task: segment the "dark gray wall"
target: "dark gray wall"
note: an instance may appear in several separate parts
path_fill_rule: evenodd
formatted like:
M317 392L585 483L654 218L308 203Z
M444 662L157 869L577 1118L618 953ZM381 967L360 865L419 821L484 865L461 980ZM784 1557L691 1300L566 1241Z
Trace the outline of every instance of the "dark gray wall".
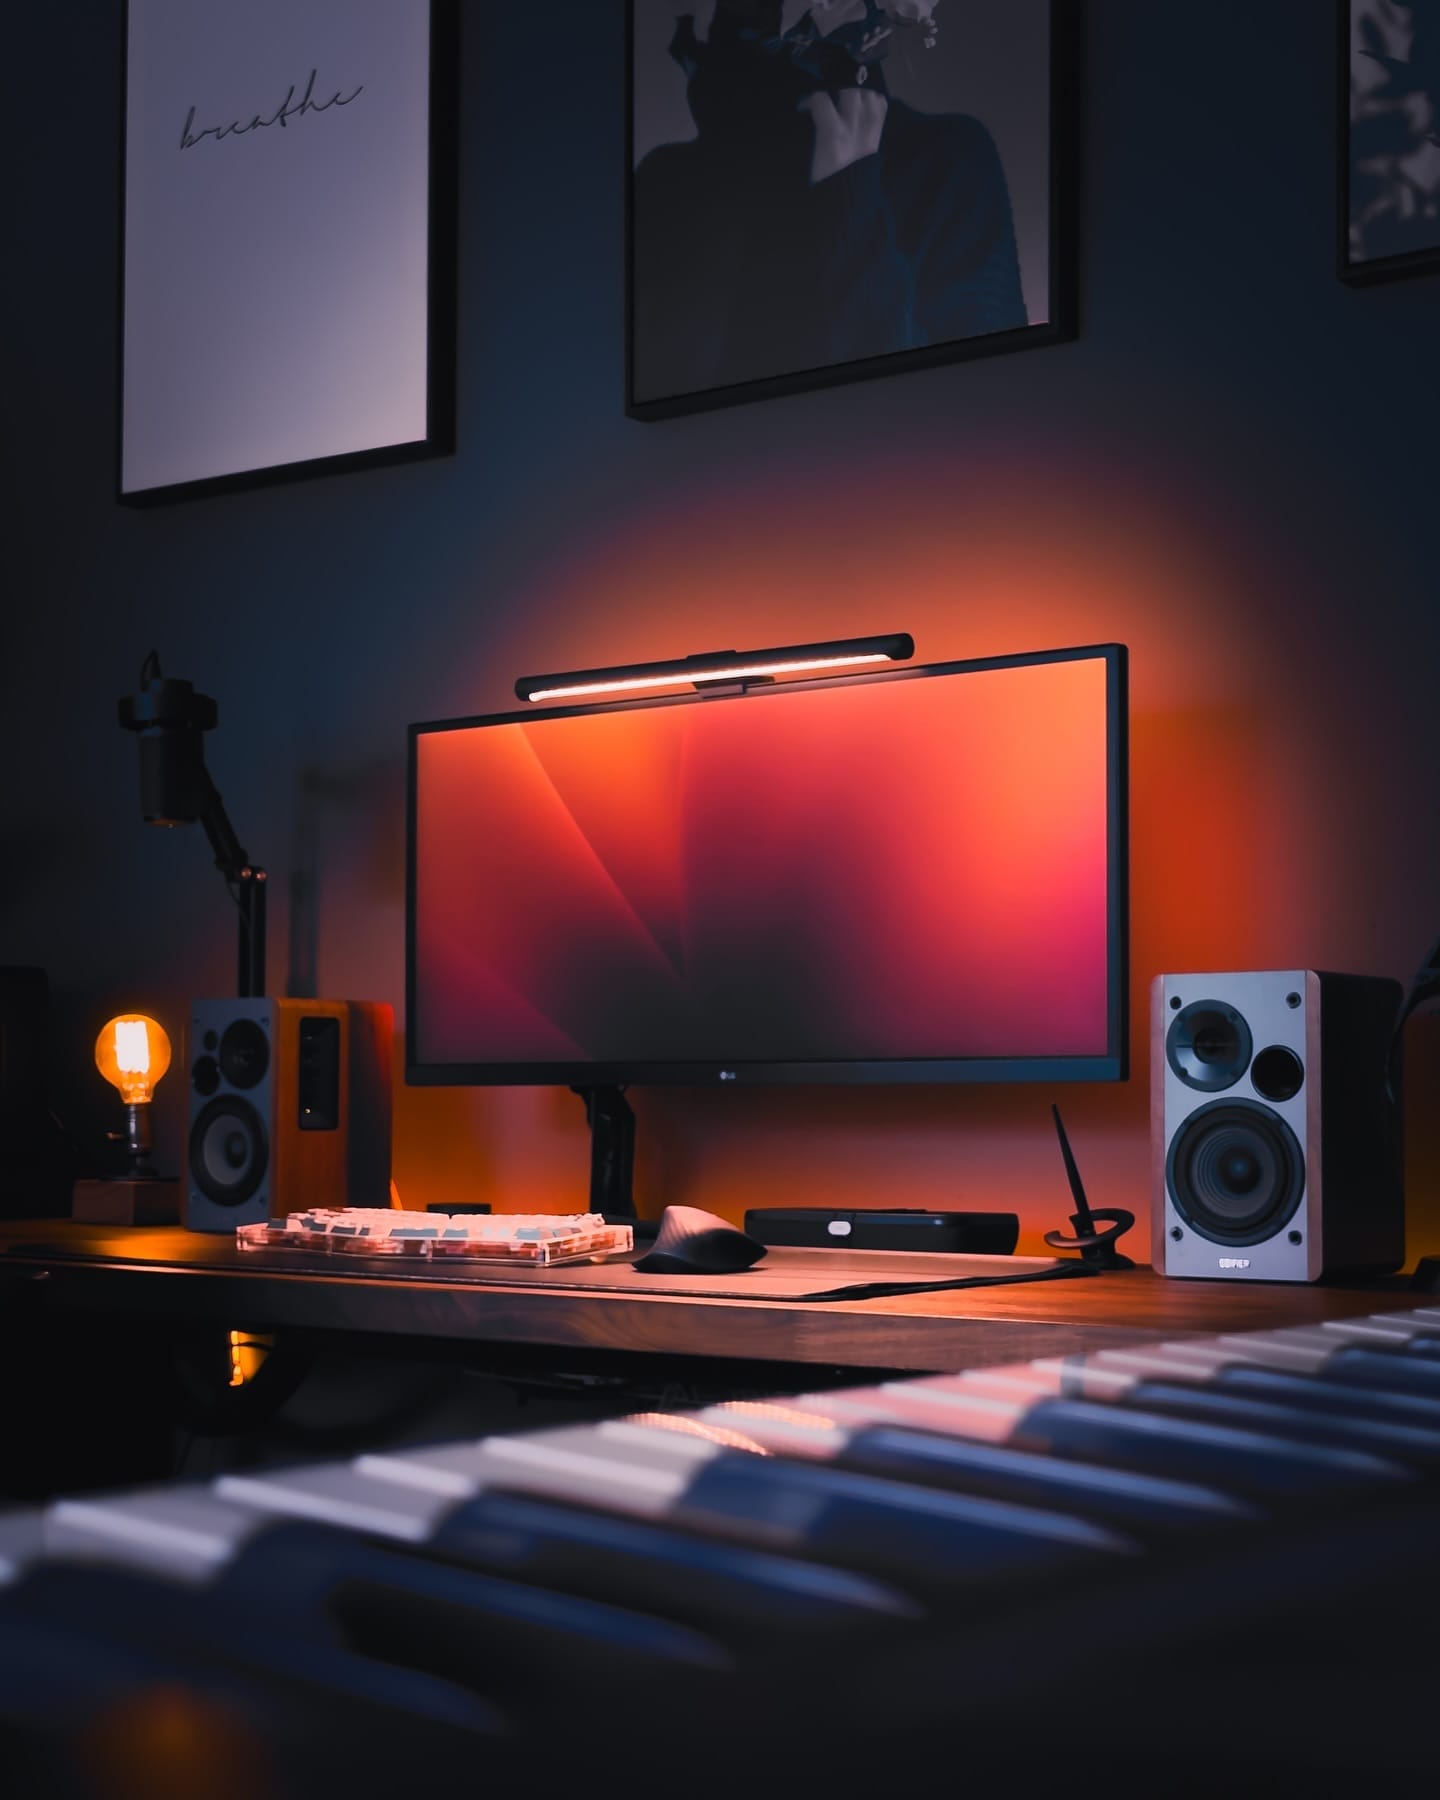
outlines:
M12 19L6 352L3 873L0 960L44 964L56 988L58 1103L84 1134L110 1122L88 1044L108 1012L137 1003L178 1024L188 995L230 987L232 919L199 834L146 832L139 822L134 755L113 714L149 647L221 702L210 762L247 844L276 877L272 984L284 980L291 878L307 893L296 944L316 943L321 991L401 999L403 730L408 720L503 707L518 672L879 629L910 629L927 659L1119 637L1132 646L1136 1080L1072 1096L1070 1124L1094 1190L1142 1202L1147 1169L1143 989L1156 969L1315 965L1404 974L1438 925L1440 880L1434 414L1439 283L1347 291L1333 277L1334 87L1331 9L1312 0L1234 0L1195 8L1094 0L1085 26L1082 323L1079 342L654 425L626 421L622 400L623 9L618 0L464 6L458 453L453 458L136 511L114 502L119 6L75 0ZM796 1196L1016 1205L1032 1234L1063 1211L1042 1093L644 1095L642 1196L727 1208ZM397 1165L407 1199L480 1192L511 1206L581 1202L579 1104L563 1093L402 1095ZM165 1155L178 1156L182 1083L170 1080L159 1109Z

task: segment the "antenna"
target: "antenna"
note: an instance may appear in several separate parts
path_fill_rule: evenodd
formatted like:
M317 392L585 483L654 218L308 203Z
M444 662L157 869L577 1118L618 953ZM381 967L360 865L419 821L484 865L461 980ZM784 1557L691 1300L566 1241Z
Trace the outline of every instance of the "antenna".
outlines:
M1052 1104L1051 1110L1075 1210L1069 1217L1073 1235L1069 1237L1058 1231L1046 1232L1043 1242L1055 1249L1080 1251L1082 1261L1100 1269L1123 1270L1135 1267L1132 1260L1114 1248L1115 1241L1135 1225L1134 1213L1122 1208L1091 1209L1057 1104ZM1096 1223L1106 1222L1106 1228L1097 1231Z

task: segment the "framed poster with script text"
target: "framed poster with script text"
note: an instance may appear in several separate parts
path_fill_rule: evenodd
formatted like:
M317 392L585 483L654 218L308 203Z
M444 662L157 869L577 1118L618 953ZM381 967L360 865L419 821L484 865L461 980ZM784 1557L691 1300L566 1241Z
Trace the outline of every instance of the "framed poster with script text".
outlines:
M453 0L128 0L124 44L119 491L123 501L145 502L447 451L453 444L454 78L457 10Z

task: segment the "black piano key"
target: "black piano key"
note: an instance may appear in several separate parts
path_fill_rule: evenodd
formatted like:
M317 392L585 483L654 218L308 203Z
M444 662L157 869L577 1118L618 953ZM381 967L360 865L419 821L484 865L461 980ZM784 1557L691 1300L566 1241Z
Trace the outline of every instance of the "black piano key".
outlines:
M108 1639L87 1624L64 1627L25 1610L10 1615L0 1604L0 1785L11 1796L81 1796L214 1793L217 1763L242 1774L241 1790L279 1800L315 1790L303 1777L318 1781L326 1772L303 1749L308 1736L346 1743L364 1722L358 1709L325 1704L315 1687L286 1686L260 1673L221 1669L182 1647L143 1645L127 1632ZM346 1774L345 1758L336 1757L329 1774Z
M1139 1548L1132 1537L1074 1515L941 1491L811 1463L725 1454L699 1468L670 1515L688 1524L740 1531L754 1539L877 1574L918 1591L1046 1571L1088 1559L1121 1555Z
M1401 1465L1368 1452L1302 1444L1268 1434L1205 1422L1170 1418L1112 1404L1066 1399L1046 1399L1027 1410L1012 1439L1018 1446L1150 1471L1260 1497L1316 1496L1405 1479L1409 1472Z
M318 1642L333 1641L345 1650L393 1666L422 1671L500 1700L507 1711L548 1708L543 1686L558 1679L574 1685L597 1703L601 1692L679 1671L712 1675L731 1669L734 1660L719 1644L692 1629L621 1607L478 1573L318 1525L287 1521L253 1538L209 1590L218 1602L264 1620L275 1631Z
M205 1681L206 1672L193 1666L181 1655L152 1652L133 1644L118 1644L89 1629L76 1630L37 1616L23 1603L10 1611L0 1604L0 1726L66 1727L78 1712L131 1705L151 1689Z
M800 1637L852 1631L919 1616L915 1602L895 1589L854 1573L619 1515L510 1492L489 1492L459 1506L446 1517L424 1547L426 1553L506 1575L517 1580L638 1609L704 1631L733 1646L772 1641L778 1631Z
M1417 1335L1396 1346L1399 1353L1409 1356L1431 1359L1440 1358L1440 1336L1421 1336Z
M1218 1370L1210 1382L1212 1387L1271 1397L1297 1407L1354 1416L1385 1418L1440 1428L1440 1398L1342 1384L1319 1376L1290 1374L1278 1369L1233 1363Z
M333 1646L316 1632L296 1632L293 1620L282 1626L226 1602L212 1590L186 1588L160 1579L93 1564L40 1563L5 1592L5 1618L31 1621L46 1629L78 1632L95 1642L139 1647L149 1655L175 1659L201 1677L208 1670L230 1683L280 1684L320 1717L337 1705L348 1715L390 1714L430 1730L454 1730L491 1737L505 1734L510 1723L496 1707L460 1686L406 1669L391 1669Z
M1273 1398L1265 1399L1185 1383L1145 1380L1129 1392L1119 1403L1175 1417L1212 1419L1317 1444L1329 1444L1371 1451L1426 1470L1440 1466L1440 1431L1387 1420L1324 1414L1314 1410L1293 1407Z
M1440 1397L1440 1361L1393 1351L1347 1346L1330 1357L1324 1366L1325 1377L1344 1384L1436 1397Z
M1257 1516L1255 1509L1235 1497L1212 1488L1133 1471L1045 1456L983 1441L952 1438L903 1426L875 1426L858 1431L834 1460L836 1466L965 1493L1062 1510L1142 1533L1218 1525Z

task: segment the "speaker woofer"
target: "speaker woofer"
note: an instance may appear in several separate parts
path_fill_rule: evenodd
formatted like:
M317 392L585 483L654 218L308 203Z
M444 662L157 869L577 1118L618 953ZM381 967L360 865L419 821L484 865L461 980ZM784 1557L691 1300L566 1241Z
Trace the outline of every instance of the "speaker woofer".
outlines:
M1190 1003L1174 1017L1166 1036L1166 1056L1172 1070L1185 1085L1203 1092L1216 1092L1233 1086L1248 1069L1254 1047L1247 1020L1233 1007L1219 1000L1207 999Z
M1246 1100L1215 1101L1192 1112L1175 1135L1167 1156L1166 1178L1173 1204L1195 1232L1220 1245L1248 1245L1264 1241L1282 1229L1298 1208L1304 1191L1304 1157L1296 1137L1284 1120L1266 1108Z
M221 1205L238 1206L250 1198L262 1185L268 1166L268 1141L262 1118L248 1102L230 1095L211 1100L196 1116L190 1135L190 1170L196 1186L209 1200Z

